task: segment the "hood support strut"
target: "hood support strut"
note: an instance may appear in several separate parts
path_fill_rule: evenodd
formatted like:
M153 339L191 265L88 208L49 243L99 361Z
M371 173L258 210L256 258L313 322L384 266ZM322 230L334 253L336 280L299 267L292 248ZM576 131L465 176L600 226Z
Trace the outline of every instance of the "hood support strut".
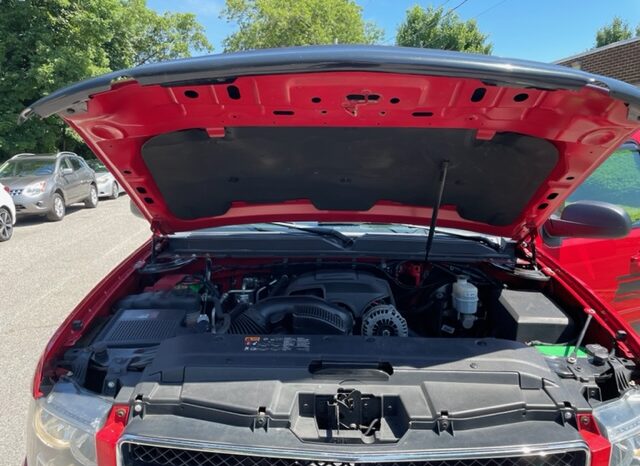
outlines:
M429 256L433 241L439 211L442 201L449 163L449 160L444 160L441 164L441 168L436 202L433 208L425 251L425 262L428 262Z

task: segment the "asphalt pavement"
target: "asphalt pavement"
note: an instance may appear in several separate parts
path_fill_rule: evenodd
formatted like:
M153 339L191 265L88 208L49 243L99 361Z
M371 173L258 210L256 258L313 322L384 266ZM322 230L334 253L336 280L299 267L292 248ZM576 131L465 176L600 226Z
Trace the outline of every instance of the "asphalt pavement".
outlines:
M86 209L81 204L69 207L64 221L53 223L40 219L18 220L11 240L0 244L0 465L5 466L22 465L25 451L25 427L31 380L36 362L51 335L80 300L111 270L150 236L148 223L130 213L128 196L123 196L116 200L102 200L96 209Z

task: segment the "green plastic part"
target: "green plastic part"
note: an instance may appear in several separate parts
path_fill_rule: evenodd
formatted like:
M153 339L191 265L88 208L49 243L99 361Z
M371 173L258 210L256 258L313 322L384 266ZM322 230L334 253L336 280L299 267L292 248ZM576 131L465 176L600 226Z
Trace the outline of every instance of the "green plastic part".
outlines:
M555 357L567 357L573 353L575 346L565 345L534 345L537 350L546 356ZM583 348L579 348L576 357L587 357L588 355Z

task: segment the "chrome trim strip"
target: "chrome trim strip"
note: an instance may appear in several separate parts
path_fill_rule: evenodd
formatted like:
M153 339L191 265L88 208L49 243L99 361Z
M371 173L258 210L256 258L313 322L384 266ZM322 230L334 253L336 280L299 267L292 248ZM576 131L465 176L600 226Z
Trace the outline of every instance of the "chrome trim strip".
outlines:
M353 463L430 461L475 459L534 456L543 456L564 453L572 451L581 451L585 453L585 466L591 466L591 457L589 449L585 441L537 445L517 445L510 449L499 447L447 450L426 450L388 453L380 452L340 452L336 453L323 451L287 449L275 449L264 447L208 443L184 440L155 438L128 434L123 434L116 444L116 454L117 466L124 466L122 454L122 446L126 443L131 443L164 448L170 448L236 455L305 460L312 461Z

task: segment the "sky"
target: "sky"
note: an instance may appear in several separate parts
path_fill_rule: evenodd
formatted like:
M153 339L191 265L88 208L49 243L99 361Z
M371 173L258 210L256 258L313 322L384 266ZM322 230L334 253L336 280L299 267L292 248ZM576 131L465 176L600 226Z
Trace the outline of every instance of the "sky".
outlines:
M583 52L594 46L596 31L615 16L621 17L634 28L640 23L640 0L434 0L430 1L407 0L356 0L363 8L363 17L374 22L385 30L385 44L393 45L397 28L404 18L407 9L416 4L425 7L430 4L437 6L443 5L447 9L455 8L456 13L464 20L475 18L482 32L488 35L494 46L493 54L499 56L551 62ZM206 30L207 37L214 47L214 52L223 52L222 40L234 30L234 26L219 18L225 0L147 0L148 6L160 12L170 11L194 13Z

